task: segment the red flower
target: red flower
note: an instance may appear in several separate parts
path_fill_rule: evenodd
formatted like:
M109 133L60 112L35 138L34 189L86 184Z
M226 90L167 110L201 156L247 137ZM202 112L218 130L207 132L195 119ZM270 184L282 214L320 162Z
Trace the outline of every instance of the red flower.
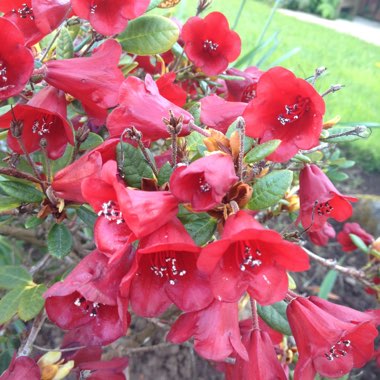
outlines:
M161 227L151 234L140 240L133 268L123 281L121 287L121 293L126 292L129 296L133 311L140 316L153 317L160 315L173 303L182 310L188 312L203 309L212 302L213 296L209 287L208 279L197 270L196 265L200 249L194 242L178 219L174 218L168 223Z
M245 360L248 360L247 350L241 341L238 318L238 305L235 303L226 303L215 300L212 304L205 309L181 315L173 325L166 339L173 343L182 343L194 336L194 347L196 352L203 357L210 360L218 361L222 361L232 354L236 353Z
M319 246L325 246L327 245L330 238L332 239L336 237L336 233L333 227L327 222L321 227L321 229L313 231L308 230L307 233L312 243Z
M209 210L221 202L223 198L233 184L237 182L238 178L235 173L234 165L231 157L223 154L216 153L199 159L195 161L188 166L180 166L174 171L170 179L170 188L172 193L182 202L190 202L194 211L204 211Z
M106 256L95 250L83 259L71 273L64 280L53 285L43 296L46 300L45 307L50 320L64 330L75 330L76 339L82 344L95 345L107 345L125 334L130 321L130 317L127 311L128 300L119 296L119 285L121 280L127 272L129 267L128 262L132 247L128 247L120 257L119 261L110 265Z
M229 365L226 369L226 380L286 380L287 377L278 359L271 339L268 333L259 329L255 329L243 335L243 343L247 349L249 360L245 361L238 357L237 356L235 364Z
M337 238L338 242L342 245L342 250L346 252L353 251L357 249L356 245L353 243L350 237L351 234L358 236L366 245L370 245L374 241L374 237L363 229L361 227L358 223L346 223L344 226L342 231L338 233Z
M0 101L4 100L21 92L32 74L34 66L34 61L33 56L30 50L24 46L24 39L23 35L13 23L2 17L0 19L0 37L3 42L0 47Z
M162 64L159 60L155 60L155 58L151 56L137 56L135 60L139 64L138 68L142 68L146 73L152 74L152 75L161 73L162 69ZM164 62L167 67L169 63L170 63L174 61L174 55L171 50L168 51L161 54L160 55Z
M311 165L307 165L301 170L299 178L300 190L299 189L300 207L300 213L298 219L304 228L309 228L309 232L318 231L323 227L329 217L341 222L349 218L352 214L352 207L350 202L356 202L357 198L343 195L338 191L325 174L315 164Z
M157 85L150 75L145 76L145 82L136 77L130 76L123 83L120 89L120 104L109 116L107 120L107 127L111 136L120 136L127 127L133 126L142 133L144 141L155 141L161 138L166 138L171 137L162 119L169 117L170 109L176 117L183 116L183 126L180 136L186 136L189 132L188 123L193 120L191 114L171 102L160 95Z
M309 149L318 145L322 126L322 120L325 110L325 105L323 99L308 81L295 77L293 73L281 67L275 67L262 74L257 84L256 96L248 105L243 115L247 125L246 131L248 136L255 138L260 138L262 143L273 139L280 139L282 142L275 152L270 155L267 159L277 162L284 162L291 158L301 149Z
M83 180L92 176L98 178L103 164L107 161L116 159L116 154L115 152L116 146L119 142L119 139L109 139L91 151L87 153L71 164L56 173L53 180L52 187L58 197L67 200L79 203L84 203L87 201L82 197L81 184Z
M0 7L0 12L4 12L4 18L10 21L17 26L17 27L22 33L25 39L25 44L28 46L32 46L39 41L44 37L46 33L42 33L37 26L35 20L35 16L33 10L32 0L2 0Z
M256 90L258 81L261 76L264 73L256 67L248 67L244 72L234 68L228 69L226 73L233 76L239 76L244 78L244 80L226 80L226 84L228 91L228 96L227 100L237 102L243 102L247 103L253 99L256 95Z
M216 75L221 73L227 68L229 63L237 59L241 51L241 41L239 35L235 32L229 29L228 21L222 13L216 12L212 12L203 19L199 17L191 17L184 25L182 31L181 36L185 44L184 49L187 56L196 66L201 68L206 75Z
M118 66L119 61L122 50L118 42L114 40L107 40L95 50L91 57L76 58L51 61L47 61L44 73L44 78L49 84L70 94L81 101L85 110L90 116L94 118L94 123L103 124L107 116L107 109L116 106L118 102L118 90L124 79L124 77Z
M238 213L229 217L226 222L221 240L214 242L203 248L197 265L200 270L211 275L210 280L215 297L227 302L236 302L246 290L255 299L262 305L267 305L282 300L285 296L288 289L288 279L286 271L303 271L309 268L308 258L305 252L298 246L282 239L280 234L271 230L266 230L248 214L241 210Z
M108 36L122 32L126 28L128 21L137 17L143 14L147 8L150 2L149 0L71 0L72 6L75 14L81 18L88 20L93 28L99 33Z
M65 94L61 91L49 86L48 86L35 95L27 104L18 104L11 110L0 117L0 128L9 128L11 122L14 118L23 123L23 126L21 138L28 153L32 153L40 149L40 142L43 137L47 141L47 151L49 158L56 160L64 154L67 143L74 145L74 139L73 130L70 124L67 120L67 114ZM10 148L20 154L24 154L17 139L9 132L7 141Z
M37 364L34 360L30 358L25 356L21 356L16 358L16 353L13 357L8 369L0 375L0 380L19 380L23 379L34 380L41 380L41 375L40 370Z
M71 0L32 0L33 12L35 19L35 23L37 27L44 35L48 34L54 30L67 18L71 16Z
M120 183L114 185L117 192L118 203L120 207L124 220L133 233L135 238L139 239L155 231L177 215L178 209L178 201L169 191L143 191L125 187Z
M173 72L169 72L169 73L162 75L156 82L160 95L162 96L179 107L183 107L186 103L187 94L185 90L177 84L174 83L177 75Z
M303 298L299 297L292 300L287 309L287 315L297 346L299 354L299 359L296 366L294 380L314 380L316 373L329 378L340 377L348 373L354 368L359 368L372 358L374 351L374 340L378 333L375 326L378 321L369 313L364 313L342 306L334 304L316 297Z
M217 130L223 132L221 133L226 133L229 127L237 118L237 117L242 115L247 105L246 103L238 102L231 102L227 101L216 95L212 95L205 97L200 100L201 106L201 114L200 118L202 123L209 127Z
M101 170L100 178L89 177L84 179L81 186L82 196L92 207L99 216L95 224L94 231L94 236L96 245L99 251L112 256L112 261L119 258L113 254L117 252L121 252L131 234L131 231L125 222L117 199L117 194L113 184L117 182L117 165L116 161L110 160L104 164Z

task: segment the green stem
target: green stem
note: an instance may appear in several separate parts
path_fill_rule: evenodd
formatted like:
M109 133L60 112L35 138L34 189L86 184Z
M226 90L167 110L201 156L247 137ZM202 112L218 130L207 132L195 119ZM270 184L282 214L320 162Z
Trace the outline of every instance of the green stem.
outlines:
M232 27L232 30L235 30L239 22L241 15L246 4L247 0L242 0L240 4L240 6L236 17L234 23Z

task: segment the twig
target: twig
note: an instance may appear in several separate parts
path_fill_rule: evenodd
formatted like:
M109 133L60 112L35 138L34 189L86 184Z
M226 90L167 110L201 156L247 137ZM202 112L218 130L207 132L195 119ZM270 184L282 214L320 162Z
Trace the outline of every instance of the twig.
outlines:
M52 257L47 254L46 253L43 257L43 258L30 268L29 272L32 276L33 275L45 266L51 258Z
M329 144L325 143L323 143L311 149L307 150L301 150L300 153L303 154L307 154L315 152L321 150L323 150L329 147Z
M344 87L344 85L338 84L334 85L331 85L329 89L322 94L321 96L324 97L329 94L332 93L336 92L340 90Z
M19 171L19 170L11 168L0 168L0 174L11 176L16 178L25 179L32 182L37 183L42 187L43 183L43 181L27 173Z
M42 241L37 238L36 237L33 232L24 230L24 229L8 226L2 225L4 226L0 226L0 235L5 235L20 239L24 241L40 247L44 247L45 245Z
M331 269L335 270L348 276L353 277L366 286L372 286L373 284L367 280L364 272L355 268L349 267L344 267L338 264L335 259L326 259L321 257L305 248L306 247L301 247L308 255L311 258L320 264Z
M46 313L45 315L44 310L42 310L35 319L32 326L31 330L25 342L20 347L18 352L18 356L29 356L32 351L34 342L36 339L38 334L44 323L46 318Z
M61 32L62 28L60 28L55 35L46 49L43 55L40 59L40 62L44 62L43 61L46 57L48 53L56 41L59 36Z
M52 352L50 351L59 352L67 352L76 351L85 348L89 347L87 346L81 346L69 348L47 348L43 347L33 344L33 347L41 351L46 352Z

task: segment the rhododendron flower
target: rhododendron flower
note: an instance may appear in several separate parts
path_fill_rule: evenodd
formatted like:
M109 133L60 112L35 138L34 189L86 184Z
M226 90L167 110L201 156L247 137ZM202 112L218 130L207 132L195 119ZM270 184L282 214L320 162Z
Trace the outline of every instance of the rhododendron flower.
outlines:
M300 213L298 219L304 228L309 228L309 232L320 230L324 225L329 217L341 222L349 218L352 214L352 207L350 202L356 202L357 198L343 195L338 191L328 178L319 167L313 164L307 165L301 170L299 178L300 190L299 189L300 209Z
M318 145L322 126L322 120L325 110L324 100L317 92L312 85L305 80L295 77L293 73L281 67L275 67L262 74L257 84L256 95L248 105L243 115L247 125L246 130L247 135L254 138L260 138L260 143L279 138L282 142L275 152L268 156L269 161L284 162L291 158L301 149L309 149Z
M107 109L116 106L118 102L118 91L124 79L123 73L118 67L118 65L122 50L120 44L114 40L107 40L95 50L91 57L86 57L57 60L48 61L43 72L45 81L51 85L64 91L81 101L86 112L93 118L93 122L99 125L104 123L107 116Z
M196 66L201 68L206 75L216 75L221 73L227 68L229 63L237 59L241 51L241 41L239 35L235 32L230 30L227 18L222 13L216 12L212 12L203 19L197 16L189 19L182 28L181 36L185 44L184 49L187 56Z
M242 102L249 103L256 95L256 90L258 81L261 76L264 73L256 67L252 66L242 71L235 68L228 69L226 73L229 75L242 77L245 80L226 80L225 82L228 90L228 94L227 101Z
M21 92L32 74L34 66L34 61L33 56L30 50L24 46L24 36L20 31L13 23L2 17L0 19L0 38L2 41L0 48L0 101L4 100Z
M33 10L32 0L2 0L0 6L0 12L4 12L3 17L8 20L15 24L22 33L25 39L25 44L28 46L32 46L39 41L45 36L37 26L35 20L35 16Z
M89 177L84 179L81 185L81 189L83 197L92 207L99 217L96 221L94 229L94 237L96 245L99 251L108 255L112 255L116 252L120 252L127 242L131 232L128 226L123 219L123 215L118 204L117 194L113 184L117 182L117 178L118 174L116 161L110 160L103 165L99 178L95 178ZM118 259L114 255L111 260Z
M342 231L338 233L337 238L338 242L342 245L342 250L346 252L354 251L358 248L352 241L350 235L352 234L358 236L366 245L370 245L374 241L374 237L363 229L361 227L358 223L346 223L343 227Z
M27 104L18 104L11 110L0 117L0 128L9 128L13 119L20 121L23 125L21 139L25 148L29 154L41 149L40 144L41 139L44 138L47 143L46 149L48 157L52 159L57 159L63 155L65 151L67 143L74 145L74 139L73 130L67 119L67 114L65 94L61 91L54 88L55 87L48 86L35 95ZM15 152L22 154L24 153L18 141L9 131L7 140L9 147Z
M246 291L263 306L282 300L285 296L288 289L288 279L286 271L303 271L309 269L309 262L306 253L298 246L282 239L281 235L275 231L265 229L249 215L242 210L227 219L221 240L216 241L203 248L197 265L200 270L210 275L211 286L216 298L229 302L237 301L242 295Z
M109 139L94 149L82 156L80 158L56 173L53 180L52 187L58 197L67 200L79 203L84 203L87 201L82 197L81 185L84 179L91 177L99 178L102 166L107 160L116 160L116 146L119 142L119 139Z
M36 362L32 359L28 357L24 356L20 356L16 358L16 353L13 357L8 369L4 371L0 377L0 380L19 380L23 379L34 380L41 380L41 375L40 370Z
M202 123L209 127L217 130L223 132L221 133L226 133L229 127L238 117L242 115L247 105L246 103L238 102L229 102L216 95L212 95L205 97L200 100L201 106L201 114L200 119Z
M186 100L187 96L186 91L179 85L174 83L176 78L176 74L174 72L170 72L161 76L156 82L159 92L162 96L171 102L180 107L182 107L186 104Z
M75 330L76 339L82 344L95 345L106 345L117 339L125 333L130 321L130 317L127 311L128 300L119 295L119 287L121 280L128 271L131 247L124 250L123 255L119 255L120 260L109 265L107 257L98 251L94 251L85 257L69 275L61 282L56 283L44 294L46 311L50 320L64 330Z
M147 317L152 317L160 315L173 303L182 310L188 312L202 309L209 305L213 299L207 277L201 274L195 266L199 255L200 249L194 242L178 219L174 218L168 223L161 227L151 234L141 239L136 254L134 265L130 272L123 280L121 287L121 293L126 292L129 296L132 309L136 314Z
M194 336L194 347L196 352L203 357L210 360L221 361L225 360L228 356L236 354L240 356L245 360L249 359L247 351L245 347L241 341L238 318L238 305L235 303L227 303L216 300L205 309L181 315L173 325L166 339L173 343L182 343Z
M65 19L70 17L71 13L71 0L32 0L33 13L35 18L35 23L37 27L44 35L48 34L58 27Z
M233 162L230 156L222 154L216 153L201 158L195 161L188 166L180 166L174 171L170 179L170 188L172 193L182 202L190 202L194 211L202 211L209 210L220 203L225 195L234 183L238 182L238 177L236 176Z
M111 136L120 136L127 127L133 126L142 133L142 137L144 141L155 141L161 138L166 138L171 137L162 119L169 117L169 111L172 111L176 118L183 116L183 125L180 136L186 136L189 132L188 123L194 119L191 114L174 104L160 95L157 85L150 75L145 76L145 82L136 77L130 76L123 83L120 89L120 105L112 111L107 120L107 127Z
M278 359L271 339L269 334L259 329L255 329L243 335L242 341L246 348L250 359L247 361L243 360L239 357L236 358L235 364L228 365L226 372L226 380L286 380L287 377Z
M136 239L150 234L165 224L175 216L177 215L178 209L178 201L169 191L144 191L125 187L120 183L114 185L117 192L118 203L120 207L124 220L133 233Z
M136 18L144 13L151 2L148 0L71 0L72 6L75 14L81 18L88 20L93 28L99 33L108 36L122 32L126 27L129 20Z
M330 223L326 222L319 230L308 230L307 233L312 243L319 246L326 246L328 243L329 239L331 239L335 238L336 234L335 230L334 229Z
M375 326L379 322L369 313L364 313L342 306L334 304L316 297L303 298L297 297L291 301L287 309L287 315L297 346L299 354L299 359L296 366L294 380L314 380L316 373L329 378L340 377L348 373L354 368L359 368L372 358L374 351L374 340L378 333Z
M138 68L142 68L145 72L150 74L152 75L156 74L160 74L162 71L162 62L154 57L150 56L137 56L135 60L139 64ZM171 50L168 51L161 54L160 55L160 56L165 64L165 66L174 61L174 57L175 57Z

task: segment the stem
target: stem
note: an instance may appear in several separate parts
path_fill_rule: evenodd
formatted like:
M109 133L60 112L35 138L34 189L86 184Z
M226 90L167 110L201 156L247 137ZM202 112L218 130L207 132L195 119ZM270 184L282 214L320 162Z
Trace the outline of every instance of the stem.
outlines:
M256 300L254 300L251 296L250 299L252 316L253 330L259 330L259 323L257 309L257 304Z
M23 356L29 356L32 351L33 347L33 344L36 339L38 334L44 323L46 318L46 313L45 315L44 310L42 310L35 319L32 326L31 330L26 340L20 347L18 353L18 357Z
M338 84L334 85L332 85L328 90L324 92L321 96L324 97L329 94L332 93L336 92L342 89L345 86Z
M315 152L321 150L323 150L329 147L329 144L325 143L323 143L319 145L318 146L308 150L301 150L300 153L305 154L307 154Z
M240 4L240 6L236 17L234 23L232 27L232 31L233 29L234 31L238 24L243 10L245 5L246 5L247 0L242 0Z
M307 254L311 258L320 264L331 269L335 270L348 276L353 277L366 286L374 286L371 282L366 279L365 273L361 270L357 270L356 268L348 267L344 267L338 264L335 259L327 259L323 258L303 247L302 248Z
M44 183L39 179L27 173L16 170L18 169L8 168L0 168L0 174L5 175L11 176L15 178L25 179L32 182L37 183L42 187Z
M314 87L316 81L327 69L326 67L320 67L316 69L311 83Z
M33 265L29 271L30 274L33 275L45 266L48 261L50 261L51 257L51 256L47 254L46 253L40 261L38 261L34 266Z
M45 245L40 239L36 238L36 237L32 231L28 231L24 229L10 226L9 226L4 225L0 226L0 235L4 235L20 239L33 245L40 247L45 247Z
M36 177L40 180L41 180L41 185L45 192L45 185L41 178L40 174L39 174L34 162L33 161L30 156L28 152L27 152L24 144L21 138L19 137L17 140L24 154Z
M189 128L197 132L206 137L210 137L212 135L204 129L200 127L193 123L193 121L190 121L189 126Z
M158 172L157 170L154 161L153 163L150 156L148 153L146 148L141 140L142 139L138 140L138 145L145 158L152 170L155 176L158 177Z
M55 35L46 49L43 55L40 59L40 62L44 62L43 61L46 57L48 53L56 41L60 34L62 29L60 28Z
M239 133L240 139L240 146L238 159L238 163L237 174L241 182L243 179L243 165L244 155L245 135L245 121L242 117L238 117L237 122L237 127L236 127Z
M33 347L41 351L46 352L54 351L57 352L67 352L76 351L85 348L89 347L87 346L81 346L69 348L63 348L65 349L59 348L46 348L33 344Z

